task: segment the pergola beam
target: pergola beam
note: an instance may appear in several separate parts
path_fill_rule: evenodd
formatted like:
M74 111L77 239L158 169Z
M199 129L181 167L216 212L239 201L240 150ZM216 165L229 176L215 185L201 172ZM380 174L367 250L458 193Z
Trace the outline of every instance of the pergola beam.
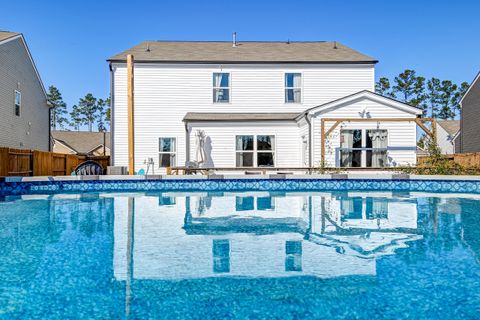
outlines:
M127 57L127 96L128 112L127 110L128 118L128 171L129 175L134 175L134 162L135 164L134 156L134 152L135 147L134 140L134 57L130 53Z

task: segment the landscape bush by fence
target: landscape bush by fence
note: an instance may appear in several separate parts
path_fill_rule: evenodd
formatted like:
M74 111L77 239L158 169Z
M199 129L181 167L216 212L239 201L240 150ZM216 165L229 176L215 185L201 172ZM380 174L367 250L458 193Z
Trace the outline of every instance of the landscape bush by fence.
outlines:
M0 147L0 176L47 176L70 175L74 168L81 163L87 160L94 160L101 164L104 169L109 165L110 160L110 156L82 156L49 152L34 150L28 150Z
M480 169L480 153L459 153L457 154L453 154L443 155L444 158L451 161L456 164L461 166L461 167L473 169ZM417 165L421 165L423 164L427 161L429 157L428 156L424 156L423 155L417 157Z

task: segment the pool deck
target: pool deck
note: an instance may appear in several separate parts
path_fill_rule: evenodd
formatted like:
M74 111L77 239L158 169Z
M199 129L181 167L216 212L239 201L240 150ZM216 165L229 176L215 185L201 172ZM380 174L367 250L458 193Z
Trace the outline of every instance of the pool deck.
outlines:
M256 180L282 179L289 180L385 180L439 180L443 181L447 180L458 181L480 181L480 175L414 175L394 173L380 173L344 173L322 174L312 174L308 175L298 174L281 174L249 175L242 174L210 175L150 175L146 176L136 175L132 176L126 175L77 176L47 176L25 177L12 176L10 177L0 177L0 182L41 182L64 181L120 181L171 180L229 180L233 179Z

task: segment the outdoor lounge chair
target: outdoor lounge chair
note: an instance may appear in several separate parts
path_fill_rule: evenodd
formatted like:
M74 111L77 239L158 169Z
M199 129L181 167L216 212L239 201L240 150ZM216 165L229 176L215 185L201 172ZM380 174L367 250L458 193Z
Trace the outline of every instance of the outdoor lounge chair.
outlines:
M104 174L104 170L102 166L97 162L92 160L89 160L84 162L77 166L74 170L75 175L79 176L88 175L102 175Z

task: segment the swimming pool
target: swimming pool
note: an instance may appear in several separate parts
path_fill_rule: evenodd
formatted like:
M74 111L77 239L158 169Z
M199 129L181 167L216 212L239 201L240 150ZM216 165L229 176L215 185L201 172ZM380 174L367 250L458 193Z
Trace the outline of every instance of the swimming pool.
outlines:
M132 184L130 192L110 190L93 193L89 183L85 193L78 193L77 184L67 191L63 186L53 190L39 188L26 192L23 186L9 187L0 204L0 318L95 318L236 319L309 318L375 319L380 318L453 318L476 319L480 311L480 194L434 193L405 188L364 191L359 188L334 187L322 189L282 188L275 190L248 190L247 185L237 185L233 188L204 188L190 182L189 188L166 186L161 190L140 191ZM33 184L38 187L52 184Z

